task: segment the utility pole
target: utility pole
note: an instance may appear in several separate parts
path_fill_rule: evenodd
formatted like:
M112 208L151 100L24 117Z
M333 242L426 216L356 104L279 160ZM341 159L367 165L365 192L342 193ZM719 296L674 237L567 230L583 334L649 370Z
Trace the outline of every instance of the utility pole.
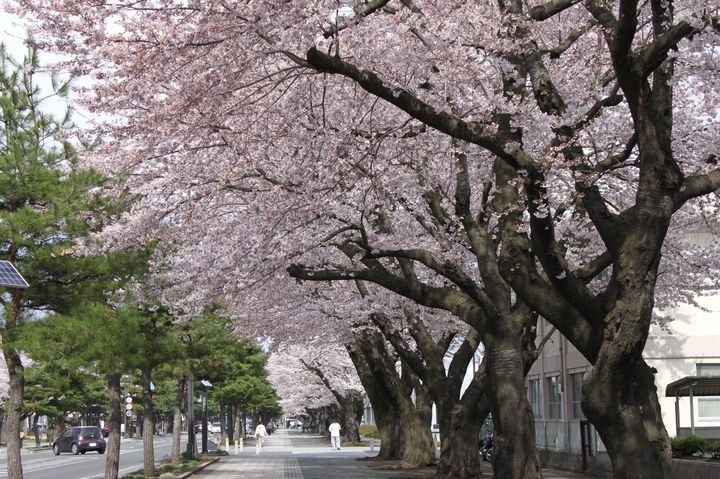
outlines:
M196 455L195 421L194 418L194 380L192 372L188 372L187 395L187 407L188 429L188 441L186 451L186 456L188 460L194 459Z
M213 387L210 382L206 380L201 380L202 396L202 453L207 453L208 451L207 445L208 441L208 409L207 398L208 390Z

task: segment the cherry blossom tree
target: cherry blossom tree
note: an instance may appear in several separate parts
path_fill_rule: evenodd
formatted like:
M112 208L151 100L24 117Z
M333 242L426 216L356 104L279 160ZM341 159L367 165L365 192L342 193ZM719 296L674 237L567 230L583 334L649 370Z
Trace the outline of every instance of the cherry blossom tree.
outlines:
M107 142L94 161L107 172L127 174L130 189L143 197L125 221L104 232L118 244L160 237L175 245L165 300L201 304L220 298L235 300L256 283L281 274L290 261L301 265L304 278L326 270L350 280L394 274L417 288L471 290L476 310L495 319L497 297L505 313L530 308L552 322L594 366L583 391L583 408L611 453L616 477L670 477L669 439L661 420L652 373L641 357L654 307L691 299L698 289L718 289L717 263L691 261L699 254L716 259L717 241L702 251L688 247L688 231L717 232L718 167L718 6L706 1L572 1L439 4L419 1L374 1L340 9L335 2L252 3L206 2L93 4L81 1L20 1L38 14L34 41L72 54L74 72L91 76L87 106L106 121ZM518 405L522 374L520 339L527 324L507 314L492 325L506 333L496 340L499 365L513 363L515 387L510 388ZM456 308L468 302L456 293L444 296ZM514 465L508 473L517 477L528 471ZM479 299L494 290L493 305ZM507 362L502 353L516 351Z

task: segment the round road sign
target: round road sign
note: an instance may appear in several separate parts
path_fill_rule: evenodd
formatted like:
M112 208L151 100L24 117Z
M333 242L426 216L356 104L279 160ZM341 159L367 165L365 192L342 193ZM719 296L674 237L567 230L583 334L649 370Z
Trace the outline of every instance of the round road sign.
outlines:
M127 396L125 399L125 402L128 403L132 403L132 398L131 396Z
M132 417L132 410L126 410L125 415L128 417Z

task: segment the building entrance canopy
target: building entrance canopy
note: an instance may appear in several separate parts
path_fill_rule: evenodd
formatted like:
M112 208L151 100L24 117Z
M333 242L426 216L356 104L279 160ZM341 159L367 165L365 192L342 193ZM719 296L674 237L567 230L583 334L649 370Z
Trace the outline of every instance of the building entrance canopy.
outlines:
M679 401L679 397L690 397L690 403L691 434L695 436L694 405L693 398L697 396L720 396L720 376L688 376L671 383L666 386L666 397L676 397L675 405L676 425L677 430L676 435L680 437L680 424Z

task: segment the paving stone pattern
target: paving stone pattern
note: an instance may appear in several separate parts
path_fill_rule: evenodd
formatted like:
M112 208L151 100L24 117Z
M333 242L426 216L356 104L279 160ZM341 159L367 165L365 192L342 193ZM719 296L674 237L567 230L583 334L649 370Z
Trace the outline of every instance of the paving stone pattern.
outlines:
M408 479L429 478L434 476L434 468L419 470L403 471L388 469L393 463L362 459L375 456L378 452L368 447L343 447L340 451L332 449L325 438L292 430L280 429L267 438L260 454L256 456L254 439L250 439L241 453L235 455L232 446L229 456L222 456L219 461L192 475L192 479L370 479ZM589 477L558 471L547 470L542 471L546 479L559 479ZM483 471L487 477L492 477L490 465L486 463Z

